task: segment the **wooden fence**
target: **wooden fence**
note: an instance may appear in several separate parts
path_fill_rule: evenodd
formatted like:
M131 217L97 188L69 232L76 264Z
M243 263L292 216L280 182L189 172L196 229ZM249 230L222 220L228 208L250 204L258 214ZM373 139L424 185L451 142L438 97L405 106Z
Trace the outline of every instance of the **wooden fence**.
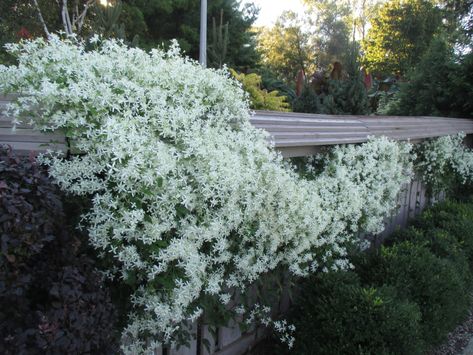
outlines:
M6 115L5 112L7 106L11 100L15 98L15 95L1 96L0 94L0 144L9 144L17 153L27 153L31 151L40 152L45 151L47 148L54 149L66 150L65 137L57 134L45 134L34 129L30 126L26 124L17 125L13 131L11 118Z
M265 111L257 111L250 121L255 127L263 129L269 132L276 147L286 157L291 157L313 155L322 146L365 142L371 136L385 136L395 140L409 140L414 143L430 138L455 134L461 132L468 134L473 134L473 120L467 119L432 117L365 116L329 115L314 114L285 113Z
M251 123L257 128L263 129L270 133L272 141L285 157L307 156L316 153L320 147L330 145L366 142L369 136L385 136L395 140L409 140L415 143L427 138L449 135L461 132L468 134L473 134L473 120L467 119L432 117L399 117L326 115L291 113L284 113L268 111L257 111L251 119ZM0 143L10 144L17 151L44 151L48 147L58 149L65 149L65 142L64 137L57 135L46 135L25 124L18 125L13 132L11 119L4 114L6 106L14 98L13 94L8 96L0 96Z
M322 146L365 142L371 136L385 136L397 140L409 140L415 143L429 138L460 133L473 134L473 120L465 119L428 117L335 116L291 113L267 112L257 111L250 121L255 127L263 129L270 133L271 139L277 149L286 157L305 156L315 154ZM229 324L227 327L217 329L217 338L212 337L207 326L195 327L196 338L188 348L174 349L157 349L155 355L237 355L242 354L254 345L264 334L264 330L258 329L243 334L235 324ZM33 129L27 125L21 124L13 131L10 118L2 113L13 97L0 96L0 144L10 144L15 151L26 153L32 151L40 152L50 148L66 150L65 139L59 135L46 135ZM410 184L405 186L398 198L398 209L386 221L386 229L379 238L392 232L395 228L405 226L408 220L416 215L433 200L427 196L425 187L418 181L414 181ZM281 310L287 307L288 301L280 303ZM204 345L206 338L210 345L210 353ZM434 197L441 200L442 195Z

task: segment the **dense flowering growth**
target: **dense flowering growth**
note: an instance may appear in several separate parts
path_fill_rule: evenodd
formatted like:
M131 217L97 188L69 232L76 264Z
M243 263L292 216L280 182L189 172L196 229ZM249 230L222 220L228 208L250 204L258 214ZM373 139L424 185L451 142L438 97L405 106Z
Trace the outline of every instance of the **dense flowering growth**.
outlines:
M142 353L156 341L173 341L186 323L197 319L206 311L204 299L211 298L227 306L236 290L243 293L256 279L278 267L287 268L293 275L304 276L314 271L347 268L346 246L353 242L360 229L373 233L381 231L383 218L396 206L396 199L401 187L412 178L411 144L398 144L382 137L357 146L335 147L330 153L306 160L303 176L273 150L266 135L249 124L250 113L243 91L225 70L204 69L194 62L180 56L176 45L167 52L156 50L147 53L139 49L131 49L116 41L97 42L97 38L86 44L52 37L47 43L42 39L10 46L10 51L18 57L19 65L14 67L0 67L0 92L20 92L20 97L10 110L15 118L32 117L32 123L42 131L61 130L66 134L74 151L82 153L67 159L56 152L41 156L41 161L49 166L51 175L66 192L92 196L93 206L83 219L93 245L104 256L115 260L109 276L120 278L135 290L131 298L133 309L124 332L124 350L134 354ZM292 329L284 323L272 322L279 330ZM288 343L292 342L290 335L285 335Z
M341 214L345 216L351 216L351 220L348 224L354 233L361 230L370 233L379 233L384 229L383 218L391 213L396 205L396 198L403 185L410 182L412 175L412 146L407 143L396 143L384 137L379 137L361 145L352 145L338 146L327 153L308 159L307 171L312 172L313 178L324 186L321 190L337 197L338 201L331 208L341 211L345 209ZM329 186L335 181L340 185L330 191ZM304 174L310 178L310 174Z
M418 145L416 167L420 176L427 185L435 192L440 191L450 184L451 180L457 181L463 184L473 182L473 151L464 145L465 134L462 133L457 135L440 137L436 139L432 139Z

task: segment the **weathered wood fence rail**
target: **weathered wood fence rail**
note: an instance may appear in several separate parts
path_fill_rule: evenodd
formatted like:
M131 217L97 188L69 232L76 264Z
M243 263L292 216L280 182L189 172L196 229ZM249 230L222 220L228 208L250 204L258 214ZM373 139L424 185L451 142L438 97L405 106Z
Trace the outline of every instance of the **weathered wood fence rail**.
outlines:
M468 134L473 134L473 120L467 119L432 117L402 117L326 115L257 111L251 120L252 125L269 132L276 147L286 157L313 155L322 146L365 142L371 136L385 136L395 140L409 140L416 142L429 138L454 134L461 132ZM48 135L34 130L29 126L24 124L18 125L13 132L11 119L4 114L7 105L15 96L9 96L0 96L0 143L10 144L16 151L43 151L47 148L46 143L56 148L65 149L64 137L57 135Z
M21 153L26 153L31 151L40 152L44 151L49 148L54 149L66 150L65 137L57 134L46 134L33 129L32 127L24 123L17 125L13 131L12 119L5 114L7 106L15 97L14 95L2 96L0 94L0 144L6 144L11 146L14 151Z
M326 115L312 114L286 113L263 111L257 111L250 121L255 127L263 129L270 133L276 146L285 157L305 156L314 154L322 146L352 143L363 143L371 136L385 136L395 140L409 140L415 143L427 138L444 136L462 132L469 134L473 133L473 120L467 119L432 117L359 116Z
M473 134L473 120L466 119L431 117L391 117L369 116L340 116L271 112L258 111L251 119L253 126L268 131L275 146L286 157L305 156L315 154L322 146L352 143L361 143L367 141L370 136L386 136L395 140L409 140L415 143L425 139L459 133ZM157 349L155 355L237 355L242 354L255 343L262 333L258 330L243 335L237 327L229 323L228 327L218 329L216 340L211 336L207 327L203 326L198 335L200 341L193 341L190 347L177 350L169 350ZM30 151L40 152L50 148L66 150L65 138L58 135L46 135L25 124L18 125L13 131L11 119L4 114L5 108L15 96L0 96L0 144L8 144L16 151L26 153ZM399 208L393 215L386 219L386 233L390 232L398 226L404 226L408 220L421 211L432 199L426 196L425 187L418 181L414 181L404 188L398 199ZM207 339L211 345L210 352L203 345L202 339Z

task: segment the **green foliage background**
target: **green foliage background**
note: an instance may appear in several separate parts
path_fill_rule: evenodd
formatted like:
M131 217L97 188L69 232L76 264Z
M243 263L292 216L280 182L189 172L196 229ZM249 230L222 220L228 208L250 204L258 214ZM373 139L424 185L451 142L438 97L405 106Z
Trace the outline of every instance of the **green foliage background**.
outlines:
M407 76L407 81L401 84L399 92L381 108L381 113L392 115L432 116L457 117L473 117L473 52L465 55L455 54L452 45L446 42L443 37L435 38L430 47L422 57L418 65L413 68Z
M138 35L140 39L139 45L144 48L151 48L166 43L172 39L177 39L184 52L191 57L197 59L199 52L200 1L188 0L123 0L125 14L123 20L128 33L131 37ZM208 0L208 29L212 28L213 17L218 20L223 11L223 22L228 24L228 36L229 40L226 65L239 69L254 67L258 59L254 35L252 32L248 31L256 19L258 12L257 8L251 4L241 8L238 0ZM212 43L211 30L208 34L208 43Z
M270 91L269 92L261 87L262 79L257 73L244 74L242 73L238 74L235 70L230 70L235 79L242 83L243 88L249 95L251 109L261 110L284 111L289 111L290 106L285 96L280 96L278 90Z
M92 7L86 18L87 22L82 35L86 37L93 33L102 33L109 37L124 37L129 41L136 39L133 43L142 48L149 49L168 44L171 39L177 39L184 53L197 60L199 52L200 2L192 0L120 0L121 8L120 15L104 29L99 7ZM256 19L259 10L253 4L247 4L240 9L240 3L236 0L208 0L208 28L211 29L213 18L219 19L222 12L224 21L228 26L229 40L226 64L239 69L245 69L256 66L259 57L256 51L255 34L249 30ZM36 12L29 0L3 0L0 4L0 44L15 42L20 39L18 33L22 27L26 28L32 37L45 36ZM48 25L50 32L55 32L62 29L59 6L55 0L38 0L45 21ZM1 49L0 56L5 61L6 53ZM211 31L208 31L208 43L212 42Z
M373 18L372 27L362 45L364 53L364 63L371 72L383 74L392 74L403 75L416 64L429 45L434 35L439 29L442 17L440 11L432 2L424 0L412 0L408 1L392 0L381 7L376 17Z

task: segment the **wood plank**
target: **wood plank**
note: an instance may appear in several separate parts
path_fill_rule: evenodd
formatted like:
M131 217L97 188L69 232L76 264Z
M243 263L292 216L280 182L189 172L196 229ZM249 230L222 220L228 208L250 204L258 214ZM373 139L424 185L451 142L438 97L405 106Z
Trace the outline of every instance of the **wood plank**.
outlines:
M399 225L404 226L408 225L407 224L407 217L406 212L408 209L408 193L409 185L411 184L405 184L402 188L400 195L400 199L399 218Z
M0 144L5 145L11 146L14 151L19 153L24 152L28 152L32 151L37 152L43 152L49 149L59 151L63 151L63 152L67 151L67 147L62 144L51 144L36 142L37 143L29 142L20 142L4 141L0 141Z
M252 117L265 117L287 119L295 118L304 119L338 120L347 122L352 121L357 121L359 117L367 117L365 116L339 115L316 114L306 113L285 112L271 111L261 111L257 110L259 111L255 111L255 115Z
M416 216L417 191L418 189L418 180L414 180L411 185L411 187L409 197L409 202L408 207L409 211L408 216L408 221Z
M10 119L4 119L0 118L0 128L7 128L11 129L13 126L13 125ZM31 125L30 125L22 123L21 124L17 124L16 127L20 129L24 129L31 128Z
M271 132L276 141L284 139L315 139L313 140L332 138L336 139L341 138L361 138L359 137L367 138L367 132Z
M440 117L362 116L289 113L262 111L257 111L250 121L257 128L266 130L271 136L270 140L282 153L285 157L301 156L314 154L320 147L326 145L353 144L366 142L369 136L385 136L391 139L403 141L408 140L416 143L425 139L462 132L473 134L473 120L469 119L445 118ZM31 146L36 150L40 147L35 143L48 142L53 139L64 143L64 139L58 133L46 138L43 133L31 130L27 124L19 124L15 133L10 132L11 119L0 115L0 142L10 142L24 150ZM0 97L0 107L4 107L8 101L15 96L10 95L6 97Z
M219 348L223 348L231 344L241 338L242 334L240 330L238 325L232 320L231 320L228 325L227 327L223 327L219 329Z
M48 134L38 131L31 129L24 129L20 128L13 130L10 128L0 128L0 142L6 141L17 142L29 142L34 143L39 142L48 143L52 141L54 142L65 143L65 137L61 135L53 134L50 133Z
M293 125L289 124L271 125L266 125L258 123L251 124L256 128L260 128L272 133L273 132L347 132L348 129L352 132L368 132L367 128L360 126L355 126L351 127L344 125L337 126L317 125Z
M245 353L249 350L263 338L269 333L263 329L257 329L255 332L247 334L243 336L237 341L221 349L214 354L216 355L240 355Z
M190 347L186 347L182 346L178 349L172 349L168 350L168 354L171 355L197 355L197 341L195 340L191 340L190 345Z
M404 200L402 214L402 221L403 225L407 225L407 224L409 220L409 203L410 191L412 186L412 182L408 184L407 184L404 191Z
M312 146L335 145L342 144L359 143L366 142L368 138L368 135L363 137L338 138L316 139L280 139L275 142L275 146L278 148L281 147L297 147Z
M208 348L202 343L200 351L200 354L205 355L212 355L216 352L218 348L217 339L215 339L209 330L209 328L207 325L203 325L201 333L202 339L207 339L207 340L210 345L210 349L206 349Z
M375 126L371 125L367 125L367 130L372 132L383 131L400 131L398 130L406 131L422 129L427 130L431 130L439 128L444 129L452 129L456 130L461 129L473 129L473 125L463 125L452 123L451 124L447 123L439 122L427 125L416 122L409 125L377 125Z
M0 100L5 101L11 101L16 99L21 95L17 94L13 94L9 93L11 94L0 94Z
M275 145L279 149L293 147L292 151L284 150L283 156L293 156L311 154L314 150L307 149L306 146L316 146L355 143L361 143L367 140L369 136L384 136L396 140L409 140L416 143L424 139L446 135L455 134L462 131L466 133L473 133L473 120L449 118L427 117L393 117L339 116L287 113L259 112L250 121L257 127L269 132ZM296 147L301 147L297 151Z
M325 119L306 118L298 117L288 118L280 117L268 119L267 118L253 117L250 121L251 124L275 125L282 125L290 123L292 125L316 125L339 126L355 126L359 127L363 126L361 122L354 120L349 121L347 120Z

